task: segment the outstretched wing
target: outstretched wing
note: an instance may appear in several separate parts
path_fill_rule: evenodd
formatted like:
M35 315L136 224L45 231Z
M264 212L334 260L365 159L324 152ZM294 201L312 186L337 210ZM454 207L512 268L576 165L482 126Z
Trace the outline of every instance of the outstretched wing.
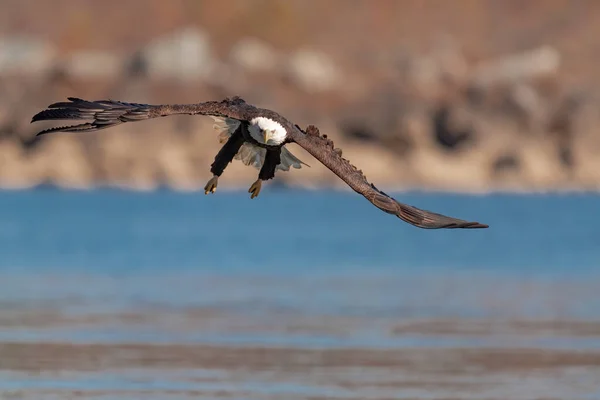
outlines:
M363 173L341 156L341 150L334 148L332 141L325 136L321 136L317 128L309 125L305 133L298 129L288 133L292 141L298 144L348 184L352 189L361 194L374 205L386 213L392 214L411 224L420 228L431 229L437 229L444 228L448 229L461 228L487 228L487 225L476 222L471 222L446 216L414 207L397 201L368 182Z
M41 135L54 132L90 132L104 129L124 123L144 120L178 114L201 115L209 115L242 120L248 119L254 108L238 97L224 100L219 102L213 101L194 104L170 105L153 105L123 102L110 100L88 101L77 98L69 97L69 102L60 102L49 105L46 110L41 111L34 116L31 122L47 120L91 120L91 122L52 128L41 131L36 135Z

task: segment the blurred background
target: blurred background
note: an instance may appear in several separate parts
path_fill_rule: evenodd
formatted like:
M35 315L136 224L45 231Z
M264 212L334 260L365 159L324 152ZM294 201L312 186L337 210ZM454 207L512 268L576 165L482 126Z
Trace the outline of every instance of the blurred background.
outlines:
M600 180L600 79L598 75L600 3L590 0L473 1L385 0L52 0L0 0L0 399L102 398L107 399L189 398L266 399L482 399L600 399L600 219L598 211ZM317 125L372 182L401 201L433 211L491 225L486 231L429 231L417 229L377 210L299 147L289 149L311 167L279 173L252 202L246 191L258 172L235 160L221 177L216 195L204 196L202 190L220 145L210 117L177 116L127 124L90 134L54 134L35 139L35 134L53 124L29 122L36 112L69 96L157 104L217 100L236 95L257 106L274 109L301 126Z

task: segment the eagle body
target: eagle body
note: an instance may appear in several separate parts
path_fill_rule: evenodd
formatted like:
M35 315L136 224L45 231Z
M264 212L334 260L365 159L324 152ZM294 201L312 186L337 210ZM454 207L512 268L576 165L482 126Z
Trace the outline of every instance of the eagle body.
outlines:
M414 226L426 229L487 228L487 225L446 216L399 202L370 183L361 171L351 164L325 135L321 135L316 126L310 125L304 130L274 111L250 105L238 96L220 101L211 101L193 104L172 104L154 105L107 100L91 101L70 97L68 102L55 103L33 116L32 122L47 120L88 120L80 124L50 128L39 132L37 136L58 132L92 132L121 124L178 114L200 115L211 116L215 120L214 128L219 131L219 140L223 145L211 166L212 177L204 188L206 194L215 192L219 178L231 161L238 160L259 170L258 178L249 189L252 199L260 193L262 182L273 178L278 170L289 171L291 167L298 169L306 164L291 153L287 146L293 143L300 146L329 169L353 189L382 211L393 215Z
M300 169L303 165L308 165L300 160L289 151L284 143L287 136L287 133L281 124L265 117L259 117L258 121L263 121L263 118L268 121L259 126L250 123L244 132L248 132L247 139L233 159L242 161L245 165L254 167L259 170L263 166L265 157L267 153L267 149L280 147L281 156L280 163L276 168L277 170L288 171L292 168ZM214 123L213 128L219 132L219 143L225 143L243 122L233 119L213 116ZM265 144L263 136L260 130L260 126L265 127L276 127L278 133L276 138L269 140Z

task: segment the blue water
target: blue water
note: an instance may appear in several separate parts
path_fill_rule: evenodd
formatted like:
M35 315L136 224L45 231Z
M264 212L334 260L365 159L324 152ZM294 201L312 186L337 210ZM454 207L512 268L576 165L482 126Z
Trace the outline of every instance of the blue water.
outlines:
M421 230L379 211L361 197L349 192L277 190L265 190L258 199L250 200L246 192L221 192L214 195L169 192L139 193L115 190L73 191L41 189L32 191L0 192L0 304L16 307L36 307L53 305L72 311L115 310L126 308L211 307L255 313L273 313L325 315L368 315L375 318L420 317L424 318L497 316L533 318L596 318L600 316L600 229L599 196L594 194L542 195L516 195L498 194L482 196L413 193L395 195L400 201L449 215L490 224L489 230ZM103 337L103 333L93 332L88 336Z
M223 191L211 196L165 191L142 193L115 190L69 191L46 189L0 192L0 392L20 398L69 398L73 396L111 399L174 398L300 398L336 396L340 398L448 398L446 383L458 385L454 395L461 398L521 398L523 393L533 397L597 398L597 369L585 364L535 370L482 371L476 361L463 360L454 349L509 349L532 348L588 353L600 348L600 336L578 330L576 324L568 330L544 326L516 329L504 321L574 321L594 325L600 318L600 196L593 194L512 195L502 194L479 196L414 193L394 195L399 200L425 209L491 225L485 230L420 230L376 209L360 196L347 192L265 189L258 199L250 200L247 193ZM320 366L318 357L301 372L289 362L288 353L272 353L272 365L257 361L246 369L244 347L409 351L398 363L384 368L369 360L380 353L365 353L365 359L352 358L347 368ZM225 369L208 363L182 369L177 358L152 366L157 353L149 347L123 353L119 346L125 343L163 345L226 346L226 357L240 358ZM85 354L85 343L109 345L100 361ZM67 343L82 354L76 358L52 349L51 343ZM448 333L419 327L422 322L451 323ZM415 364L407 363L414 349L430 349ZM438 372L447 363L449 374ZM1 353L13 347L10 358ZM348 390L347 381L358 385Z
M177 193L166 191L146 193L107 190L97 191L68 191L41 189L29 191L0 192L0 268L5 271L96 270L120 274L154 271L213 270L221 273L247 271L298 274L354 270L410 272L428 270L480 270L511 274L572 275L600 272L600 196L593 194L545 195L511 195L499 194L480 196L437 194L395 194L400 201L449 215L490 224L487 230L420 230L378 210L360 196L351 193L280 190L265 190L258 199L250 201L243 192L222 192L209 196L197 193Z

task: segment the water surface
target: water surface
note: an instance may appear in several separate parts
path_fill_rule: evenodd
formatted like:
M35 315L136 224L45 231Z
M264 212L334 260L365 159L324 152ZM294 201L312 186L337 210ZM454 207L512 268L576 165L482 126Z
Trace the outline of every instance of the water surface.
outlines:
M472 196L412 193L394 195L401 201L444 214L489 224L486 230L420 230L378 210L360 196L350 193L266 189L252 202L244 192L220 192L211 196L196 193L38 190L0 193L0 398L54 398L145 399L149 398L306 399L334 398L353 399L529 398L600 399L597 382L600 371L600 196L593 194Z

